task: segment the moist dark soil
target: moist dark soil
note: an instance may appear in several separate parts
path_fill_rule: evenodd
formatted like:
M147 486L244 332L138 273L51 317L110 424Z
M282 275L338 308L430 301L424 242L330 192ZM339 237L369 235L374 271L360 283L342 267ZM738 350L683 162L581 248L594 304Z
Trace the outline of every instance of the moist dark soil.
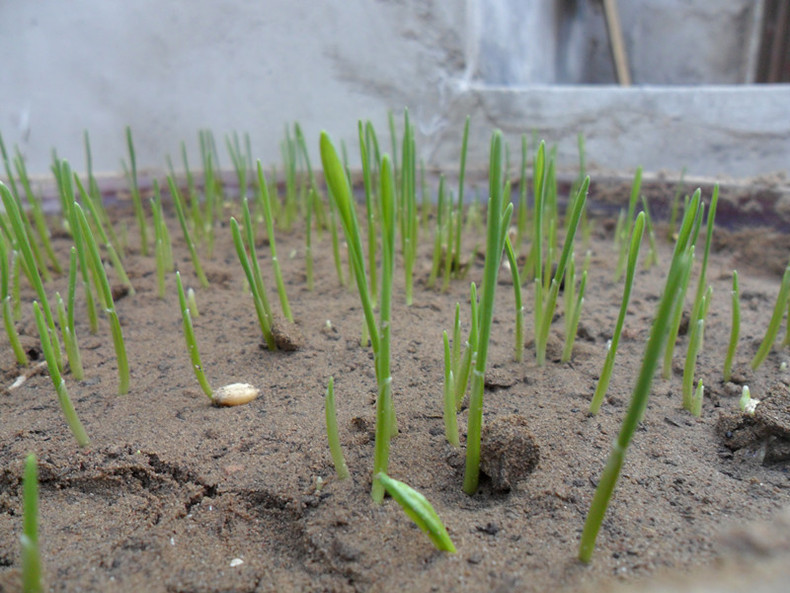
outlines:
M200 314L193 319L204 368L213 387L244 381L262 390L256 401L234 408L214 408L194 379L183 337L174 274L168 274L166 298L157 298L154 258L140 255L134 220L122 202L114 216L126 223L131 244L124 260L136 294L119 294L117 303L131 366L131 391L119 397L115 354L106 318L91 336L80 291L76 323L85 369L83 382L64 375L69 392L92 443L80 449L66 425L40 351L31 308L34 293L23 283L24 308L17 326L31 359L28 367L17 366L4 335L0 340L0 591L19 591L22 468L25 456L33 451L39 459L41 547L48 591L248 592L493 591L605 590L611 580L635 583L667 572L686 573L748 553L727 543L730 534L753 522L770 520L790 502L790 370L790 351L778 343L762 367L752 372L749 364L766 330L788 254L770 228L733 232L718 227L707 277L715 289L696 375L706 386L701 418L695 418L681 408L681 377L688 336L679 336L670 380L657 375L644 419L634 437L589 567L576 560L580 534L596 485L627 407L671 254L666 228L658 227L659 265L644 270L645 243L607 398L596 417L587 412L616 322L623 284L615 281L612 221L594 219L587 294L571 362L561 364L564 320L560 301L550 337L546 365L538 368L532 343L533 290L524 286L526 331L523 362L515 362L513 288L507 271L500 272L483 408L487 439L482 484L474 497L462 493L466 407L459 414L462 448L446 443L442 418L443 360L442 331L451 329L456 301L461 303L464 336L469 328L469 281L481 281L484 239L466 232L467 277L452 281L447 292L425 287L431 264L432 230L422 230L413 304L406 307L402 267L396 269L392 330L392 381L399 433L392 441L389 473L420 491L434 504L459 552L438 552L391 498L377 506L370 498L376 387L372 351L360 345L362 313L356 290L337 279L328 233L315 237L315 290L306 288L303 230L277 231L277 246L296 325L281 321L279 329L293 351L266 351L226 223L217 227L213 256L201 251L211 287L199 288L179 226L170 218L176 265L196 294ZM352 477L342 481L335 476L325 433L324 396L329 376L334 377L341 442ZM729 337L731 273L737 267L741 285L741 335L731 383L722 381L722 366ZM263 228L258 251L273 306L278 305ZM754 417L744 417L737 404L745 383L760 402ZM757 535L752 545L764 555L789 553ZM69 238L62 233L54 238L61 262L68 262ZM65 293L67 279L58 276L46 289ZM696 290L697 264L689 293Z

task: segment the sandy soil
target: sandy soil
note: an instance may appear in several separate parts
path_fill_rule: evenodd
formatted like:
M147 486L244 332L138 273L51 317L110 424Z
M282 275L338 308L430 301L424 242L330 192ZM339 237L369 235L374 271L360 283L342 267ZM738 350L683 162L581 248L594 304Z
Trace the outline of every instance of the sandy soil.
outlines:
M745 552L724 535L754 520L769 520L790 501L787 455L790 371L779 369L790 353L777 347L757 373L748 366L768 323L787 254L770 231L718 232L708 274L715 291L698 370L707 390L700 420L681 409L681 372L687 337L679 338L672 380L656 379L646 415L632 444L590 567L576 561L578 540L594 489L627 405L669 259L670 246L660 239L660 266L638 272L608 398L597 417L586 413L618 314L622 285L613 281L612 224L596 220L586 300L572 362L561 365L562 303L558 306L546 367L537 367L531 342L532 290L524 290L527 324L524 363L513 362L514 298L507 273L500 275L486 389L485 424L513 415L523 417L539 449L539 462L532 473L502 493L487 479L474 497L462 493L463 453L445 442L442 419L442 330L451 328L455 302L467 303L470 280L481 280L483 257L473 256L467 280L453 281L447 294L423 288L430 264L430 234L424 231L413 306L404 306L402 268L397 268L393 316L393 386L400 433L392 442L390 474L425 493L443 519L459 553L439 553L390 498L376 506L368 496L373 455L375 378L371 351L358 345L363 320L357 294L338 282L327 235L317 241L315 291L305 288L302 234L279 232L277 239L289 297L304 344L294 353L262 350L261 336L226 224L218 229L214 259L204 261L212 285L199 289L179 228L171 224L177 266L197 294L196 335L207 375L214 386L244 380L262 389L262 396L248 405L224 409L213 407L195 382L184 343L173 275L169 276L166 299L157 299L153 260L131 247L125 261L137 293L117 301L131 364L130 394L118 397L115 357L106 319L95 336L89 334L82 299L77 323L86 373L84 382L65 377L76 408L92 440L81 450L66 426L47 373L33 373L23 385L0 394L0 591L18 591L21 473L25 454L35 451L41 463L41 542L47 583L52 591L340 591L528 591L604 589L610 580L631 582L668 571L690 572ZM341 439L352 478L336 480L326 441L322 399L330 376L334 376ZM733 382L723 384L721 370L730 328L730 276L736 266L741 276L742 330ZM749 384L766 412L749 423L741 421L736 407L742 384ZM18 325L34 365L41 360L31 309L26 306ZM7 389L21 372L2 336L0 384ZM62 236L55 238L63 262L70 242ZM65 278L58 278L47 289L65 291ZM270 263L262 258L263 271L273 288ZM466 408L458 416L464 439ZM466 332L469 312L464 304L461 315ZM472 254L474 239L468 235L466 253ZM128 224L134 246L136 226Z

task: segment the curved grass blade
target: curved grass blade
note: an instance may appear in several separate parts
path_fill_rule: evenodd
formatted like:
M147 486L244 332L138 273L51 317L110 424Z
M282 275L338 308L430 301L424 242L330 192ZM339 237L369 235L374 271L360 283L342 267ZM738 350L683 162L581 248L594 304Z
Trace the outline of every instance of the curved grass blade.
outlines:
M447 532L446 528L428 500L420 493L406 484L390 477L383 473L379 473L376 477L383 485L386 490L421 530L426 533L437 549L455 554L456 549Z

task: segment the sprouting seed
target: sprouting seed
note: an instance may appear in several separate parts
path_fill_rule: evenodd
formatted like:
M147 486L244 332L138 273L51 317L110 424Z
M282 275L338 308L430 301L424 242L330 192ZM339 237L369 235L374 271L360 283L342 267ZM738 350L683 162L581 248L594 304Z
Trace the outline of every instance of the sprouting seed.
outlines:
M215 405L227 407L242 405L251 402L259 396L260 390L252 385L245 383L233 383L221 387L214 392L212 400Z
M742 395L739 401L739 407L745 414L750 415L754 415L757 406L761 401L757 399L751 398L749 386L744 384L742 391Z

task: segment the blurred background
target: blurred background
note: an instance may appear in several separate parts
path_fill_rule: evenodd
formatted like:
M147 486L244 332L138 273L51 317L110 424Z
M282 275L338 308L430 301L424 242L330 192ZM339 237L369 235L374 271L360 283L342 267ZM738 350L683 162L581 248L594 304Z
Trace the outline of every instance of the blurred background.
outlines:
M790 158L788 0L490 0L138 0L129 3L100 0L6 0L0 3L0 130L9 149L18 144L32 174L48 174L52 148L79 168L83 161L83 130L90 132L96 171L117 172L125 152L124 125L133 129L139 167L163 170L167 154L177 156L182 139L196 156L198 129L210 129L221 138L232 131L250 133L254 155L269 164L280 160L279 145L286 123L299 121L315 150L321 128L354 149L359 119L370 119L384 135L388 113L408 106L419 135L417 145L428 165L456 168L464 117L471 114L470 163L485 164L491 128L500 127L516 147L521 133L533 134L557 145L559 165L571 168L577 164L577 134L585 134L589 168L626 173L641 164L647 170L724 177L742 177L786 172Z

